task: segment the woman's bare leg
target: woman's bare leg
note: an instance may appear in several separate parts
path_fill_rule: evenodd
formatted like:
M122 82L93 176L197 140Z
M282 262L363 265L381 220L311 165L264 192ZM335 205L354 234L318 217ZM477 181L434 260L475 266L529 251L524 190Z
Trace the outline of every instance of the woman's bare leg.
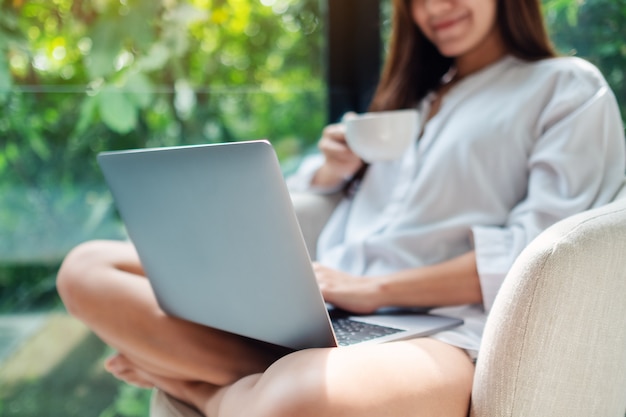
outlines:
M93 242L81 246L69 254L60 271L58 283L59 291L70 312L86 323L106 342L120 351L124 360L115 373L124 379L147 386L155 385L202 410L209 417L356 416L360 417L407 416L466 416L474 368L466 354L461 350L431 339L420 339L386 344L334 349L313 349L291 353L276 361L283 353L245 339L166 316L158 307L132 246L122 242Z
M181 381L151 375L137 368L136 373L145 381L196 407L209 417L335 417L410 417L428 416L467 417L474 367L467 355L461 350L432 339L415 339L408 341L349 348L315 349L296 352L280 359L262 374L256 374L245 377L229 386L220 388L206 384ZM133 365L127 362L125 368L132 369Z
M69 312L88 325L101 339L124 355L142 369L160 376L183 380L202 381L217 385L230 384L243 376L262 371L285 352L280 352L260 343L256 343L244 338L167 316L160 310L132 245L126 242L110 241L94 241L79 246L67 256L59 272L57 283L58 290Z

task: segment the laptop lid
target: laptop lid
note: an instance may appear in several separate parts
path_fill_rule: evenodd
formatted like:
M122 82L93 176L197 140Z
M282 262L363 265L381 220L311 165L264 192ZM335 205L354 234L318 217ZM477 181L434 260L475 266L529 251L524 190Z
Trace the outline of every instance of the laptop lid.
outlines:
M229 332L296 349L337 345L326 307L316 281L310 260L276 154L268 141L243 142L108 152L98 154L98 160L130 237L135 246L160 306L168 314ZM424 315L415 318L402 313L397 321L390 315L355 318L374 324L381 318L384 325L406 330L379 339L385 341L432 333L462 323L457 319Z
M331 346L334 342L323 300L315 280L308 255L274 150L267 141L248 142L101 153L98 159L130 238L134 244L161 308L169 314L212 327L272 343L296 348L304 346Z

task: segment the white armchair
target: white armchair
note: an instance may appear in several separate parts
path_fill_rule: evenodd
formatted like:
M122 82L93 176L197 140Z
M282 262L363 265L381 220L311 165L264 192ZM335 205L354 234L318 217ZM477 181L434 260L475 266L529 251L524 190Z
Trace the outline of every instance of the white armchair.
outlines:
M477 364L470 413L471 417L623 417L626 410L626 183L613 203L565 219L544 232L531 243L516 261L497 297L489 317ZM292 198L309 248L314 248L317 233L333 208L336 198L297 195ZM198 417L196 412L159 391L155 391L152 399L151 417Z

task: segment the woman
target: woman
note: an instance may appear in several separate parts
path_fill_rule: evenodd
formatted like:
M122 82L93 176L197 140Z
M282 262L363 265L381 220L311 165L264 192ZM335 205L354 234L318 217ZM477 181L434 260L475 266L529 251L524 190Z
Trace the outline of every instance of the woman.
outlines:
M543 229L565 216L608 202L619 187L626 168L623 129L614 98L597 69L575 58L555 58L544 30L537 1L505 0L395 0L391 52L371 109L375 111L417 106L426 120L418 143L399 160L365 166L347 147L340 126L327 127L320 142L321 158L309 160L291 181L293 189L333 190L348 186L353 191L336 210L320 238L316 272L325 300L351 311L368 312L383 306L437 306L448 314L464 318L466 325L430 337L386 344L286 352L252 341L168 317L158 308L132 246L119 242L90 242L69 254L59 273L58 289L69 311L88 324L102 339L120 352L105 365L116 377L141 386L157 386L209 416L466 416L468 408L476 357L486 314L511 263L524 246Z

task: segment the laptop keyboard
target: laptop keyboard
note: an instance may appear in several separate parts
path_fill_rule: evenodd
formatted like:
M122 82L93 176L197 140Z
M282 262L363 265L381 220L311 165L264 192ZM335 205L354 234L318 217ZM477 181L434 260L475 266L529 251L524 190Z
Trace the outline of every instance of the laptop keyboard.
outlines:
M345 318L334 318L331 320L337 341L339 346L345 346L400 332L403 330L352 320Z

